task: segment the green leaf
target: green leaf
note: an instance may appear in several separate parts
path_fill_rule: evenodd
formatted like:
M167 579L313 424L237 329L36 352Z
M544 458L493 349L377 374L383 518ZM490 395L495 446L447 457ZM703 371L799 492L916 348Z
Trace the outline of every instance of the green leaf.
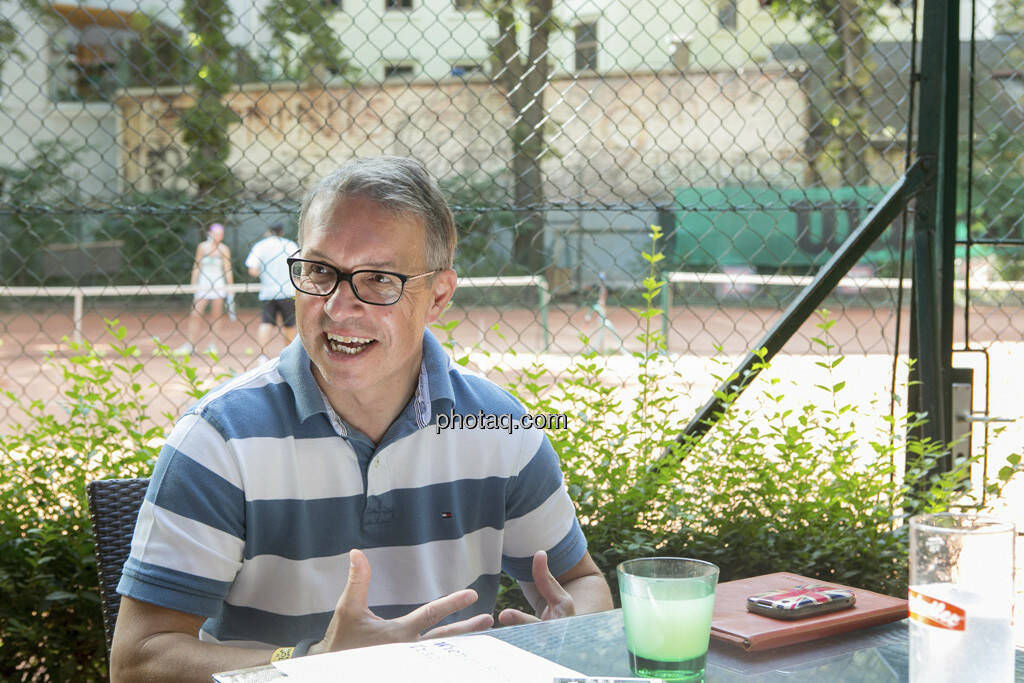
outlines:
M70 601L77 599L77 594L58 590L47 594L44 599L49 602Z

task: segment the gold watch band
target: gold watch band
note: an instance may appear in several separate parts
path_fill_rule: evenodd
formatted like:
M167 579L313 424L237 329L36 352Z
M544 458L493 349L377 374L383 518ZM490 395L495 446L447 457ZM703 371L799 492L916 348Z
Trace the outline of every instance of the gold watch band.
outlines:
M293 653L294 647L280 647L275 650L272 655L270 661L273 662L290 659Z

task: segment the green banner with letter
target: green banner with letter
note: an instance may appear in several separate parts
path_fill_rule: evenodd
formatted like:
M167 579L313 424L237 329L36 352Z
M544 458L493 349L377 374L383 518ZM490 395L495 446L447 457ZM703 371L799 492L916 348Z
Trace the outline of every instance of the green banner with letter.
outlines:
M711 188L679 188L675 193L677 215L675 249L678 267L695 270L717 269L727 266L746 266L762 271L785 269L810 271L824 264L885 193L886 187L851 187L780 190L763 187L715 187ZM898 219L868 252L865 259L877 267L897 259L902 222Z

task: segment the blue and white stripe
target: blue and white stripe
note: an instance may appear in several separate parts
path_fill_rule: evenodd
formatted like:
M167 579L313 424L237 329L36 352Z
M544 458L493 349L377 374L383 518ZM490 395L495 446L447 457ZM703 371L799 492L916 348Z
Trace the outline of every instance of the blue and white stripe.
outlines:
M313 378L306 353L297 340L277 360L235 379L204 397L178 421L162 452L142 509L119 591L136 599L207 617L200 637L240 645L286 645L323 634L346 582L350 549L366 551L371 566L370 607L379 617L392 618L456 590L472 586L481 596L477 603L449 620L493 611L500 571L529 582L532 553L545 549L555 576L571 568L584 556L586 544L563 484L557 456L540 430L436 430L431 426L440 412L523 415L523 406L495 385L453 364L430 333L424 335L423 371L415 397L375 449L331 412Z

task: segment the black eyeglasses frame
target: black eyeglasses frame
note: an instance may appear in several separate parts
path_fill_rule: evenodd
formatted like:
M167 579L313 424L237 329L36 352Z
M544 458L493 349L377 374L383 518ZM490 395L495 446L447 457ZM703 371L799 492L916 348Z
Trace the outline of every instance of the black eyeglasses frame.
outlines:
M407 275L391 271L375 269L361 269L346 273L331 264L320 261L300 258L293 256L286 259L289 270L289 276L292 283L298 291L311 296L326 297L333 295L342 281L347 281L354 296L360 301L369 305L380 306L390 306L399 302L404 294L406 284L410 281L438 273L444 269L436 269L415 275ZM397 278L401 283L401 289L394 301L387 303L368 301L359 294L353 280L359 273L380 273ZM309 263L328 268L335 272L336 277L334 286L326 293L312 292L302 289L296 281L293 267L293 263Z

